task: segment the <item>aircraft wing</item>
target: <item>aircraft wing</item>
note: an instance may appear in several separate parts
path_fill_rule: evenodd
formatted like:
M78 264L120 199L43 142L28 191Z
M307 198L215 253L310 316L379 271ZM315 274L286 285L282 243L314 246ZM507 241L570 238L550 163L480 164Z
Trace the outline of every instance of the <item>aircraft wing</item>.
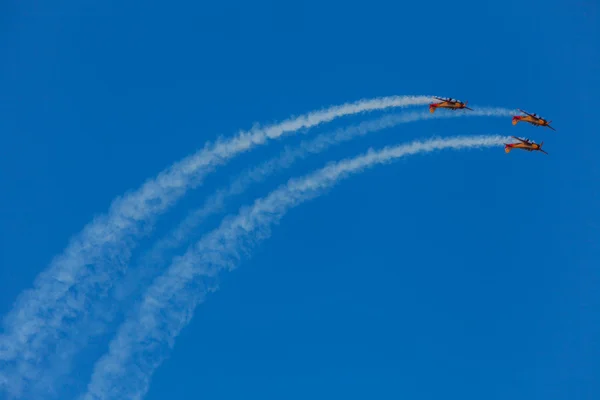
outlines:
M434 98L441 101L449 101L449 99L447 99L439 97L433 96L433 98Z
M555 131L557 130L549 125L546 125L546 126L554 131Z
M537 117L536 116L521 109L519 109L519 111L525 114L534 118L539 118Z
M529 140L525 139L522 139L515 136L512 136L513 138L522 142L523 143L528 144L532 144Z

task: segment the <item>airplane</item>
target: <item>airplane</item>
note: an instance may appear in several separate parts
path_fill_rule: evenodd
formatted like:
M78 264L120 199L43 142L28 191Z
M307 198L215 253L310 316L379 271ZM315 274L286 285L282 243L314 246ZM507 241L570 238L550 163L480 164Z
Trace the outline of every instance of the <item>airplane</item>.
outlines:
M434 113L436 108L445 108L454 111L458 109L465 109L472 110L471 108L467 107L468 101L464 103L458 100L449 98L442 98L433 96L434 98L441 101L441 103L433 103L429 104L430 113Z
M512 120L512 124L515 125L521 121L530 123L535 126L545 126L555 131L557 130L550 126L551 121L547 121L547 120L535 114L531 114L520 109L519 111L527 115L525 116L513 116Z
M543 141L539 144L529 140L528 138L523 139L513 136L511 137L518 140L522 143L517 143L505 144L505 152L508 153L513 149L522 149L530 152L533 151L539 151L545 154L549 154L542 149Z

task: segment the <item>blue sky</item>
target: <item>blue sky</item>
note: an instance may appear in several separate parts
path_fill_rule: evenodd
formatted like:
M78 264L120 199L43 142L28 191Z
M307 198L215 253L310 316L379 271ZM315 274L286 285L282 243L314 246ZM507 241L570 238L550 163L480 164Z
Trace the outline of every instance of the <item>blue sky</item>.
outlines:
M233 213L288 179L368 149L436 135L493 134L526 136L544 144L549 156L491 149L416 156L357 175L317 199L292 210L239 268L221 277L219 290L210 295L178 338L169 358L154 374L146 400L161 399L307 398L518 399L591 399L600 397L600 301L598 295L599 171L597 155L599 125L594 116L599 80L598 5L592 1L418 2L257 2L224 1L220 3L184 2L64 2L60 5L5 1L0 7L0 131L3 139L0 148L0 312L7 314L16 298L92 218L107 211L111 201L218 136L229 136L256 123L271 123L329 105L388 95L439 95L468 100L470 105L522 108L552 119L557 132L509 123L511 118L479 118L427 121L405 125L361 138L309 158L229 202L226 213ZM243 155L214 173L159 220L152 236L141 240L132 261L235 174L280 152L282 144L299 143L297 136ZM99 337L81 356L62 397L73 398L88 384L94 361L106 351L111 335ZM309 132L309 136L378 116L366 115L345 118ZM191 240L218 226L222 214L208 220Z

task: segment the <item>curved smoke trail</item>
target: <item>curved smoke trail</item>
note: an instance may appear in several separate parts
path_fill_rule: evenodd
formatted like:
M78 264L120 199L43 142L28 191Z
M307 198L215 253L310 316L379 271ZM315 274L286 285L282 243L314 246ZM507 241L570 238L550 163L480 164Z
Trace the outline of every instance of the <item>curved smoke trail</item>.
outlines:
M318 196L338 182L375 165L385 164L406 156L446 149L482 148L501 145L510 138L499 136L476 136L416 141L375 151L371 149L365 154L333 163L302 178L292 179L265 197L255 201L251 207L242 208L235 217L225 219L219 227L205 236L181 257L177 258L164 274L157 278L146 292L140 305L135 314L121 325L116 336L110 343L109 352L96 363L87 393L82 396L82 400L117 399L141 399L148 390L150 379L154 371L162 362L180 332L190 321L194 310L211 288L211 281L220 271L234 268L239 262L242 254L247 252L258 242L270 237L270 226L279 222L288 210Z
M467 113L444 113L432 114L428 112L417 112L395 115L387 115L371 121L366 121L356 125L339 129L332 133L324 133L309 141L304 141L294 148L286 147L280 155L243 172L239 175L225 188L219 189L205 201L203 207L193 211L165 238L157 242L144 258L142 263L146 265L154 260L160 260L164 251L178 247L194 229L208 217L222 210L228 198L242 193L252 184L261 182L272 174L291 166L298 160L305 158L307 155L320 153L331 147L371 133L391 128L400 124L432 119L478 116L490 116L501 117L513 115L514 111L502 108L478 108L474 111Z
M291 166L297 161L305 158L310 154L320 153L331 147L371 133L391 128L400 124L431 119L439 119L459 117L484 116L504 117L512 115L514 111L509 109L485 107L481 108L477 107L474 111L466 113L457 113L451 112L432 114L428 112L416 112L388 115L369 121L365 121L359 124L339 129L331 133L323 133L309 141L302 141L298 146L291 148L287 146L280 155L264 162L239 174L227 187L219 189L205 201L202 207L191 212L184 219L174 230L158 241L144 255L138 263L141 267L136 268L134 272L118 285L117 296L120 300L132 295L138 289L147 285L150 279L154 278L160 267L166 258L165 253L182 245L188 240L193 230L207 218L222 211L228 198L242 193L253 184L261 182L272 174Z
M426 111L387 115L376 119L348 127L340 128L333 132L321 134L310 141L303 141L296 147L287 146L280 155L243 172L233 180L229 186L216 191L205 203L203 207L189 214L172 233L160 240L137 262L135 267L127 269L127 273L115 282L114 290L100 301L92 305L92 309L87 311L85 318L79 320L70 326L70 331L61 337L55 348L55 353L60 355L48 360L43 376L37 376L36 392L45 392L49 387L58 385L61 378L67 375L71 367L67 362L81 349L87 345L92 337L97 337L107 332L109 326L124 315L135 300L159 273L167 259L167 252L189 242L192 231L208 217L222 210L227 199L246 190L253 183L261 182L269 176L312 154L320 153L331 147L364 135L396 126L400 124L430 119L449 118L468 116L494 116L499 117L512 115L513 111L508 109L477 107L475 111L466 113L444 112L433 114Z
M108 214L97 217L72 239L63 253L52 261L51 265L36 278L33 289L27 290L19 296L11 312L5 317L3 325L6 333L0 336L0 388L4 387L14 395L18 394L24 385L40 378L40 365L47 361L45 356L55 353L55 345L68 330L71 323L85 314L93 298L105 295L127 261L134 244L132 239L142 234L154 218L166 210L185 194L187 190L199 185L205 175L234 157L268 141L299 130L316 126L344 116L383 109L428 104L430 96L393 96L360 101L313 112L272 125L240 133L232 139L220 139L214 143L209 143L200 151L174 164L147 182L139 189L115 200L110 207Z

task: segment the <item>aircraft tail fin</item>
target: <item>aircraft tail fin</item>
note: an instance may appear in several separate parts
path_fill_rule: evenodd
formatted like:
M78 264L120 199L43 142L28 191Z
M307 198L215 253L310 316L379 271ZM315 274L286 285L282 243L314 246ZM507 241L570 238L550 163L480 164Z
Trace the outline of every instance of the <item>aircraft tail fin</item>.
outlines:
M430 113L434 113L436 108L437 107L431 106L429 108Z
M507 145L505 145L505 153L510 153L510 152L512 149L513 148Z

